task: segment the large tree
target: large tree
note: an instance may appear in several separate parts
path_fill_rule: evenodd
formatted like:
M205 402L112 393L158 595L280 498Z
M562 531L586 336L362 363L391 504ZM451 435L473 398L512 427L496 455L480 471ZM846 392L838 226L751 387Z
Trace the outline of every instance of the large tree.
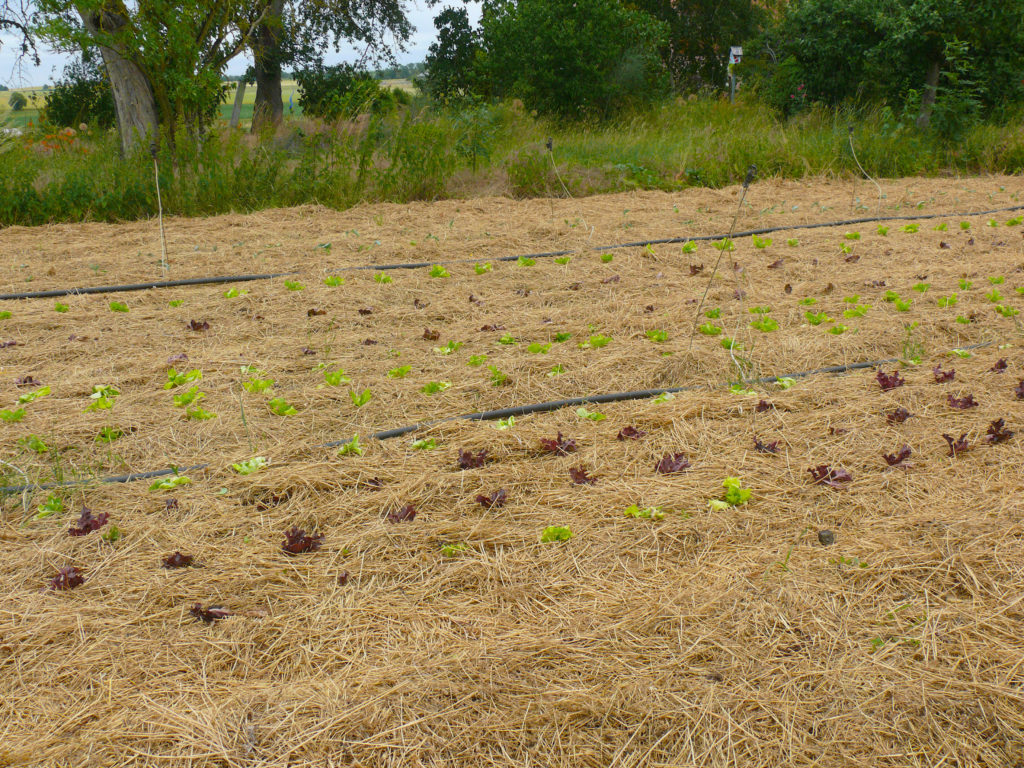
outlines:
M363 60L381 61L390 58L394 49L402 49L413 30L406 14L407 0L274 0L251 43L254 61L253 71L257 89L252 130L259 131L266 125L279 123L283 114L281 82L284 65L301 68L321 65L323 52L330 45L337 51L343 41L364 46Z
M130 5L122 0L38 0L39 22L35 28L42 38L61 50L99 49L112 84L123 146L126 152L157 138L158 132L173 151L178 131L185 127L198 134L216 113L223 95L222 75L227 64L246 49L267 16L273 0L213 0L191 3L171 3L164 0L138 0Z

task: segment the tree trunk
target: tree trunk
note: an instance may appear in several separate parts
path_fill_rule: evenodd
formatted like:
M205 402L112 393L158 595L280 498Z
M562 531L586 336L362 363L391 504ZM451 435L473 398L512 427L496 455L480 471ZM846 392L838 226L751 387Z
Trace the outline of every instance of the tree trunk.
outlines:
M99 47L111 85L123 151L127 154L141 146L145 147L158 138L158 120L154 97L148 80L136 64L126 58L116 49L103 46ZM98 33L101 27L106 33L115 33L127 23L115 14L107 14L101 22L99 13L88 13L78 10L84 25L89 32Z
M918 117L916 121L916 125L920 130L929 127L931 114L937 97L937 90L940 74L941 61L935 58L930 64L926 77L925 89L922 96L921 109Z
M265 19L258 27L253 43L255 79L257 89L254 104L251 130L255 134L268 125L277 126L283 121L282 80L282 42L284 31L282 25L284 0L271 0Z
M237 127L239 123L241 110L247 85L245 79L238 81L234 103L229 125L232 129Z

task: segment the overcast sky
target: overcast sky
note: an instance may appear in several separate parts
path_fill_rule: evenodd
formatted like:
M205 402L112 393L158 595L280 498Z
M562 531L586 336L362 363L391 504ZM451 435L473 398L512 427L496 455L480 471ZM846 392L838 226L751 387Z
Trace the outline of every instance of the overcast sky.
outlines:
M18 51L12 44L13 40L4 36L0 36L3 46L0 50L0 83L12 87L40 86L60 76L67 58L61 54L41 49L41 66L35 67L23 62L20 68L16 62ZM416 29L407 45L407 51L398 53L397 58L402 64L422 61L426 56L428 47L437 34L432 21L442 7L428 8L422 0L412 0L409 4L409 18ZM354 62L360 53L344 48L338 53L330 50L325 58L327 62L332 64L344 61ZM242 74L250 63L239 57L230 63L227 74ZM470 2L469 9L471 20L475 24L479 17L479 2Z

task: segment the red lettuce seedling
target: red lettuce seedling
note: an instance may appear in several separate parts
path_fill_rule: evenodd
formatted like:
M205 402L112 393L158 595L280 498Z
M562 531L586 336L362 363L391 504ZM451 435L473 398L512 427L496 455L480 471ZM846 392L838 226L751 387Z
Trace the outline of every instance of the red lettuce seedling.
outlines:
M844 484L852 481L852 476L848 471L843 468L835 468L825 465L819 465L807 470L812 476L814 484L822 484L835 489L840 489L844 487Z
M559 430L555 439L545 438L540 439L540 447L542 451L559 455L567 455L576 451L577 447L575 440L568 437L564 437Z
M949 446L949 457L955 457L962 452L966 452L970 447L966 439L966 433L963 433L959 438L955 439L946 433L941 436L945 439Z
M190 610L190 614L198 620L211 625L214 621L224 619L231 615L229 611L220 607L212 606L205 608L199 603L194 603Z
M300 554L314 551L319 549L322 544L323 536L319 534L308 535L304 530L293 526L291 529L285 532L285 541L282 545L282 549L285 553L292 554Z
M60 569L55 577L52 578L49 584L51 589L56 590L66 590L75 588L81 585L85 580L81 571L76 566L68 566Z
M694 276L698 275L704 271L705 265L702 263L698 265L690 264L689 269L690 276Z
M410 522L415 518L417 511L412 504L407 504L397 510L388 511L386 518L389 523Z
M307 316L310 317L321 316L326 315L326 310L315 308L310 308L307 312Z
M372 307L365 307L357 310L358 314L362 316L367 316L373 314L374 311Z
M896 466L902 466L906 459L910 457L912 452L909 445L905 445L900 448L898 452L894 453L883 454L883 458L889 467Z
M18 377L15 381L15 386L20 388L29 386L36 387L40 385L39 381L30 374L22 377Z
M174 498L165 500L165 511L174 511L179 510L180 506L178 499Z
M316 351L310 348L306 347L305 347L301 349L301 354L310 356L316 354Z
M974 399L973 394L969 394L962 398L958 398L950 394L947 397L948 404L952 408L960 410L966 410L970 408L976 407L980 404Z
M634 440L638 440L647 435L647 432L640 430L633 426L627 426L622 428L617 435L617 440L622 441L629 439Z
M898 370L895 370L891 373L885 373L880 367L876 373L876 379L883 391L888 391L904 385L905 381L899 374Z
M573 483L579 485L595 485L597 481L597 477L589 476L585 467L584 466L570 468L569 473Z
M507 500L507 493L505 489L501 488L490 495L478 494L475 499L480 505L487 509L494 509L503 507Z
M953 381L955 376L955 369L951 369L947 371L942 371L941 364L933 367L933 375L936 383L944 383Z
M754 447L755 451L762 453L777 454L778 452L779 441L774 441L766 443L762 441L755 436L754 439Z
M189 329L195 332L198 332L210 330L210 323L205 320L201 321L191 320L188 325Z
M91 510L83 506L81 514L77 524L69 528L69 535L74 537L83 536L97 530L103 526L108 522L109 513L102 513L97 516L93 516Z
M488 324L481 327L480 330L482 332L495 332L499 330L505 330L505 325Z
M460 469L465 470L483 467L488 459L488 453L487 449L483 449L474 454L472 451L459 449L458 464Z
M439 340L440 336L440 331L436 330L432 330L428 328L425 328L422 337L423 340L431 341L435 341Z
M767 267L767 269L776 269L784 265L784 259L781 258L771 263Z
M906 408L901 406L886 414L886 419L889 424L902 424L908 419L912 417L912 415Z
M984 442L991 445L1007 441L1014 436L1014 432L1005 429L1005 421L1002 417L990 423Z
M363 487L371 491L376 491L381 490L384 486L384 482L378 477L374 477L358 485L357 487Z
M762 413L775 408L774 404L762 398L755 407L755 412Z
M173 554L163 557L162 566L169 569L174 568L192 567L194 559L192 555L186 555L176 550Z
M1005 358L1000 358L993 366L990 370L990 372L1001 373L1008 369L1008 364Z
M339 586L346 586L350 578L350 573L346 570L338 575L337 580Z
M362 345L367 346L378 345L379 343L378 341L371 338L367 338L362 342Z
M685 454L680 452L675 454L669 453L665 454L655 467L656 472L662 474L668 474L680 472L690 467L690 463Z
M1024 399L1024 378L1019 383L1013 390L1015 394L1017 399Z

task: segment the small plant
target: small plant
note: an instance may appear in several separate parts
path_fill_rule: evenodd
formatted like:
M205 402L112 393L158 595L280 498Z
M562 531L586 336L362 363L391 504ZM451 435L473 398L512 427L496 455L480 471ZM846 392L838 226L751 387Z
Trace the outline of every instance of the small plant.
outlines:
M625 517L636 519L642 519L661 520L665 518L665 513L661 507L651 507L641 508L635 503L625 509L623 513Z
M111 443L124 436L124 432L116 428L108 426L104 426L99 432L94 439L94 442L99 443Z
M915 233L919 231L919 224L915 223L905 225L899 229L904 232L909 233Z
M205 393L200 392L198 386L194 386L185 392L173 396L173 402L176 407L184 408L194 404L198 405L200 401L206 397Z
M926 282L918 282L911 288L918 292L923 293L927 292L930 288L930 284Z
M345 374L343 369L340 368L335 371L324 371L324 378L327 385L334 387L351 383L349 378Z
M594 334L596 335L591 335L587 341L581 342L577 345L581 349L596 349L604 347L612 340L611 337L601 334Z
M126 304L122 302L113 301L109 303L109 309L114 312L125 313L129 312L129 308Z
M882 236L886 236L888 233L890 228L887 226L879 225L876 230L877 233Z
M288 403L283 398L277 397L269 400L267 404L273 413L280 416L289 416L296 415L298 412L296 408Z
M1006 318L1012 318L1020 314L1020 310L1006 305L999 304L995 306L995 311L1002 316Z
M224 292L223 295L226 298L235 298L246 295L249 293L245 290L240 291L236 288L231 288Z
M492 365L487 367L490 372L490 378L493 386L498 387L508 384L510 380L508 374L501 371L495 366Z
M467 366L473 367L477 367L481 366L486 362L487 358L487 354L483 354L479 355L472 355L467 362Z
M428 395L432 395L441 392L443 392L451 387L451 382L441 381L431 381L422 387L421 392Z
M258 456L251 459L231 464L234 470L241 475L245 476L250 475L267 466L268 462L266 457Z
M798 247L799 245L799 240L796 238L791 238L786 241L788 246L791 247Z
M827 332L833 335L841 335L847 331L848 327L845 325L840 323L829 328Z
M168 478L156 481L149 486L149 491L168 490L172 490L178 487L191 484L191 479L184 475L175 475Z
M536 265L536 259L523 256L519 256L517 260L517 265L523 267L530 267Z
M305 530L293 526L293 527L285 532L285 540L282 544L282 552L293 555L314 552L322 547L323 536L319 534L307 534Z
M33 434L31 434L26 437L19 440L18 442L25 448L41 455L48 452L49 448L40 438Z
M435 347L434 352L440 355L447 356L459 350L465 343L451 340L442 347Z
M186 409L185 419L190 420L194 420L201 421L216 418L216 414L208 411L199 406L198 407Z
M554 258L555 263L562 266L567 265L571 261L571 257L567 256L562 256Z
M723 337L720 341L721 346L728 351L739 351L743 350L742 344L737 340L727 337Z
M955 349L950 350L950 354L964 359L972 357L970 351L958 348L953 348Z
M398 379L406 377L411 372L411 366L406 365L404 366L397 367L388 371L387 375L389 378Z
M44 386L37 390L19 395L18 400L18 404L28 404L48 395L52 392L50 386Z
M939 231L944 232L948 230L948 225L945 221L931 228L935 231Z
M465 552L468 548L466 544L461 542L456 543L451 543L442 545L441 550L442 555L447 558L451 558L455 557L460 553Z
M6 311L0 311L0 320L4 320L9 319L12 317L12 313L9 311L4 310Z
M701 334L709 336L714 336L722 333L722 328L709 322L701 324L698 328L698 330Z
M304 290L305 286L301 282L297 281L289 280L285 280L284 284L288 291L300 291Z
M806 320L813 326L817 326L823 323L829 323L834 322L833 319L828 316L826 312L813 313L807 310L804 314Z
M168 302L170 307L175 308L182 306L185 300L177 299L179 300L172 300Z
M990 284L995 285L1003 284L1005 282L1005 278L1002 276L989 276L987 279Z
M720 251L725 252L735 251L735 247L733 241L728 238L711 242L714 248Z
M364 454L364 449L360 444L359 439L359 435L355 434L351 440L341 445L338 451L338 456L345 456L349 455L360 456Z
M771 238L763 238L755 234L752 237L753 244L756 248L760 249L764 249L770 246L773 242Z
M500 339L499 337L498 343L507 346L511 346L517 344L515 337L510 333L505 333Z
M474 263L474 269L475 273L479 275L492 271L492 265L488 262L483 263Z
M912 300L909 299L905 300L899 299L894 302L894 306L897 311L902 312L906 312L910 311L912 304Z
M854 241L862 239L859 232L854 231L852 232L848 232L844 234L844 239Z
M54 308L56 312L61 313L65 313L69 311L68 305L58 302L57 301Z
M590 411L584 407L582 405L576 409L576 415L581 418L597 422L607 419L605 415L598 412L594 412Z
M564 368L561 364L556 364L547 372L546 376L553 378L566 372Z
M548 526L541 532L540 541L543 543L550 543L566 541L572 538L573 534L570 528L565 526Z
M430 437L428 438L424 438L418 439L412 442L411 447L417 450L434 450L437 446L436 438Z
M10 423L16 423L21 421L26 414L25 408L13 409L15 410L6 409L0 410L0 420Z
M970 229L971 227L971 223L966 221L961 221L959 224L960 228L962 231L966 231Z
M429 274L431 278L445 278L450 277L450 273L443 266L434 264L431 268Z
M939 297L937 300L937 304L939 308L949 308L955 306L958 302L958 296L954 293L949 296Z
M331 275L326 277L323 281L323 284L329 287L337 287L341 286L345 284L345 278L338 276Z
M551 343L543 344L536 342L531 344L527 347L527 351L532 354L547 354L553 345Z
M273 379L261 379L253 377L248 380L250 381L243 382L242 386L245 391L252 393L262 393L272 388L275 383Z
M765 333L777 330L779 326L777 321L770 317L764 316L759 319L751 322L751 327Z
M47 498L44 503L38 506L36 514L32 518L33 521L38 521L63 512L65 508L62 498L55 494L50 494Z
M694 241L688 241L681 246L681 253L686 254L695 253L698 249L698 244Z
M787 390L796 384L796 379L789 377L779 377L776 379L776 383L782 390Z
M705 317L709 319L720 319L722 311L721 308L711 308L704 312Z
M647 338L656 343L663 343L667 341L668 335L667 331L658 329L646 330Z
M372 398L371 389L367 388L360 393L358 393L354 390L349 390L350 399L355 407L358 408L368 403Z
M202 379L202 372L198 369L193 369L187 372L179 372L172 366L167 372L167 380L164 385L164 390L169 390L181 386L185 384L194 382Z
M748 388L739 383L736 383L730 386L729 391L733 394L746 397L755 396L758 394L756 391Z
M859 304L852 308L844 311L843 314L848 319L865 316L871 305L863 305Z
M379 272L374 274L374 281L379 284L389 284L393 283L393 279L391 275L383 272Z

